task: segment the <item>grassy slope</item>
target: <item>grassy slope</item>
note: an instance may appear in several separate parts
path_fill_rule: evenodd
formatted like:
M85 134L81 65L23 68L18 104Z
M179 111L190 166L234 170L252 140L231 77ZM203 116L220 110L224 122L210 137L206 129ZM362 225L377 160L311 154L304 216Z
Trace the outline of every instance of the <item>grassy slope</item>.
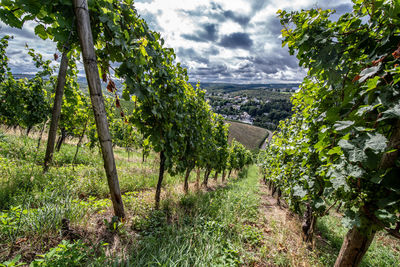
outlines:
M236 266L243 265L248 266L254 262L254 256L249 247L259 244L262 236L258 229L252 227L251 222L257 221L257 211L259 200L256 193L258 189L257 182L257 172L255 167L250 167L248 177L233 181L228 186L218 188L212 192L192 194L180 197L177 204L165 203L164 210L169 211L175 223L166 223L167 219L163 218L164 214L157 218L151 228L141 236L132 253L122 262L132 266Z
M26 260L32 260L35 254L41 254L60 241L61 218L67 218L74 224L82 225L87 223L90 216L103 212L106 207L110 207L110 202L107 197L109 190L107 186L102 160L97 148L91 150L86 147L81 148L76 164L71 165L75 151L75 145L65 144L59 153L55 153L54 158L55 165L47 173L43 175L41 163L44 157L45 144L42 142L40 150L36 151L37 140L13 134L3 134L0 130L0 263L6 258L21 252ZM130 153L128 162L126 150L116 149L115 152L121 191L128 194L125 198L130 198L128 192L135 192L155 187L158 175L158 156L153 154L142 164L140 151ZM164 183L165 187L183 182L183 175L171 176L167 174ZM149 198L149 207L153 206L153 194ZM191 180L195 178L195 173L191 173ZM18 246L12 245L18 242Z
M47 173L43 175L40 164L44 151L44 143L37 154L35 147L36 141L30 138L0 134L0 263L13 258L23 262L41 259L38 255L44 254L44 266L59 266L92 265L104 266L105 262L123 261L127 264L137 263L141 266L151 265L161 262L167 265L207 266L211 263L225 265L237 265L247 260L246 243L243 233L243 220L254 220L257 214L258 197L254 193L257 188L255 169L251 168L252 179L237 180L223 189L211 178L212 192L201 190L183 197L181 186L182 176L172 177L168 175L163 190L161 211L153 211L153 201L158 159L153 155L142 165L140 153L131 153L129 163L126 151L119 149L115 151L120 180L127 217L126 221L118 226L109 222L112 215L111 203L108 198L102 162L97 150L82 149L78 159L79 164L72 168L71 163L75 149L74 145L65 144L61 152L55 154L55 166ZM71 242L69 236L61 236L61 221L64 217L70 220L70 230L83 241ZM252 231L246 228L246 233L251 237ZM176 253L184 249L186 253ZM195 191L191 183L191 192Z
M267 136L269 132L268 130L263 128L251 125L238 122L228 121L230 125L229 130L229 140L230 142L233 138L244 145L247 148L253 150L259 148Z
M73 146L65 145L60 153L55 155L58 168L52 168L45 176L37 164L43 156L43 151L35 155L35 142L29 138L0 135L0 252L0 267L3 260L18 259L17 255L22 255L20 261L29 262L43 258L42 266L105 266L109 265L122 266L332 266L346 231L341 225L337 214L326 216L318 222L317 242L314 250L309 250L301 239L301 223L288 211L278 206L265 187L259 185L257 168L253 166L239 175L240 179L233 179L225 186L211 179L211 189L196 191L192 182L190 195L184 196L181 187L182 176L167 177L160 211L153 211L154 187L157 169L157 157L152 156L144 165L140 164L140 153L131 153L129 163L125 150L116 149L117 161L127 218L123 224L111 224L112 210L110 200L106 199L107 192L101 160L97 152L84 148L79 157L79 165L72 169L70 163L74 150ZM361 266L400 266L400 242L381 233L376 236ZM73 242L60 235L62 217L71 221L70 228L83 240Z

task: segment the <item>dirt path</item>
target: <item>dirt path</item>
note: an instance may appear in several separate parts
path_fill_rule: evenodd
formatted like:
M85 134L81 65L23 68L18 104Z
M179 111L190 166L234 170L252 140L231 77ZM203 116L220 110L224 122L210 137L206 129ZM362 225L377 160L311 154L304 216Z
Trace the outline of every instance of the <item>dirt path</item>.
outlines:
M287 209L278 205L276 198L272 197L268 187L260 180L260 192L261 204L259 208L259 213L260 217L258 225L257 225L264 234L263 245L261 249L261 259L260 266L316 266L316 262L312 262L311 252L302 240L301 233L301 224L298 219Z
M263 149L261 150L265 149L266 145L271 141L273 134L273 132L268 130L268 135L265 139L263 143L264 144L262 144L260 149Z

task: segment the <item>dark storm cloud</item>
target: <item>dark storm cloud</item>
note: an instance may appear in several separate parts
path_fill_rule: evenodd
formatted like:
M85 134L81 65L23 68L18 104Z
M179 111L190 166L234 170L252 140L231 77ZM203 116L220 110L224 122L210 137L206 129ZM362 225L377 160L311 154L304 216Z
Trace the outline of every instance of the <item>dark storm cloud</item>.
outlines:
M298 61L296 57L290 55L288 49L274 49L273 52L269 51L269 52L265 51L262 49L258 49L253 52L251 56L247 57L240 58L240 59L247 60L255 64L259 68L265 69L266 71L271 70L274 68L277 69L281 66L286 66L290 68L294 68L298 67ZM279 39L275 42L280 46L280 41ZM267 66L269 67L262 67Z
M251 1L250 1L252 9L252 15L253 15L264 8L269 2L270 1L262 0L253 0Z
M182 48L182 47L177 50L177 52L178 56L186 61L189 60L195 61L200 63L209 64L210 60L206 57L202 56L198 53L192 48Z
M228 61L226 63L217 63L210 61L207 67L193 68L189 68L189 73L192 81L193 80L199 79L203 81L217 81L215 80L230 82L249 82L259 80L261 76L265 79L274 79L274 77L279 71L284 72L288 70L293 70L298 73L302 73L304 72L298 65L296 58L289 55L287 51L277 52L278 53L269 54L258 52L253 56L245 57L235 57L235 65ZM197 54L196 56L192 56L190 60L195 60L198 55L194 50L186 49L184 54L191 55ZM293 77L282 75L278 80L287 81L293 81Z
M183 34L180 36L184 38L184 39L201 42L209 42L207 41L215 42L218 38L218 25L209 23L201 25L202 29L199 33L193 34Z
M218 49L215 47L211 47L211 48L206 50L205 53L211 55L218 55L219 53L219 49Z
M222 6L214 2L211 2L211 8L204 6L196 10L180 10L181 13L188 15L188 16L197 18L202 17L212 18L220 23L226 22L226 21L230 20L237 23L243 27L246 27L249 23L251 19L251 16L247 15L239 14L230 10L226 10L222 8Z
M238 32L237 33L233 33L222 37L220 42L219 43L220 46L227 48L235 49L237 48L246 49L250 49L253 44L253 42L249 35L250 34Z
M242 26L246 26L249 22L251 18L252 17L240 15L233 12L234 11L227 10L229 11L223 11L223 15L226 19L230 19L235 22L241 25Z
M271 17L268 21L267 19L266 26L267 27L266 30L267 30L272 34L276 36L279 36L283 27L280 22L280 19L276 17Z
M263 72L263 73L270 74L277 72L277 70L282 69L286 67L291 68L296 68L298 67L298 63L296 58L292 56L288 56L290 55L285 51L280 54L263 54L255 56L249 57L246 59L253 63L255 67L255 68ZM286 54L288 55L283 55Z
M226 64L221 64L211 63L206 67L201 67L191 71L191 74L193 74L197 76L217 76L221 75L226 76L231 76L231 73L229 69Z

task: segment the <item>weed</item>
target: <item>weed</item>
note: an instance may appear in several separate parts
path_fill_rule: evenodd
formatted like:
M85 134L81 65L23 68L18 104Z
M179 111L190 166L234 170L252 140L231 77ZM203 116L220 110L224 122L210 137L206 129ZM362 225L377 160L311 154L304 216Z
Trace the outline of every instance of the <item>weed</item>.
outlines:
M30 266L34 267L39 266L86 266L90 264L92 266L101 266L106 260L105 254L102 248L109 244L104 243L99 246L97 250L93 247L88 246L80 240L73 243L69 243L71 242L64 240L56 247L50 249L50 251L43 255L39 255L40 258L33 261Z

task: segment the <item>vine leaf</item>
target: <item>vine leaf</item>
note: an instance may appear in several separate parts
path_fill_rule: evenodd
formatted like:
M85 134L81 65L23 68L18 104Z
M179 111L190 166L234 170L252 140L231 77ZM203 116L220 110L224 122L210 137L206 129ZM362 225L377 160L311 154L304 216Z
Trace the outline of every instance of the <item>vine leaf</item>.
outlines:
M373 76L379 71L381 64L377 64L379 65L368 68L364 69L359 75L361 78L359 80L360 83L364 82L367 79Z
M334 125L335 130L337 131L341 131L353 125L354 123L354 121L337 121Z
M400 104L396 104L394 107L390 108L387 110L383 112L383 117L378 120L381 120L392 118L396 118L399 119L400 117Z
M35 34L36 35L37 35L42 39L44 40L47 39L48 35L45 28L42 24L38 25L37 25L34 30Z
M376 153L380 153L384 152L387 146L387 141L386 137L379 133L375 133L377 134L368 134L369 139L366 141L364 151L367 149L370 149Z
M297 196L301 198L303 198L307 195L307 191L305 190L304 189L304 188L298 185L296 185L293 189L293 196Z

